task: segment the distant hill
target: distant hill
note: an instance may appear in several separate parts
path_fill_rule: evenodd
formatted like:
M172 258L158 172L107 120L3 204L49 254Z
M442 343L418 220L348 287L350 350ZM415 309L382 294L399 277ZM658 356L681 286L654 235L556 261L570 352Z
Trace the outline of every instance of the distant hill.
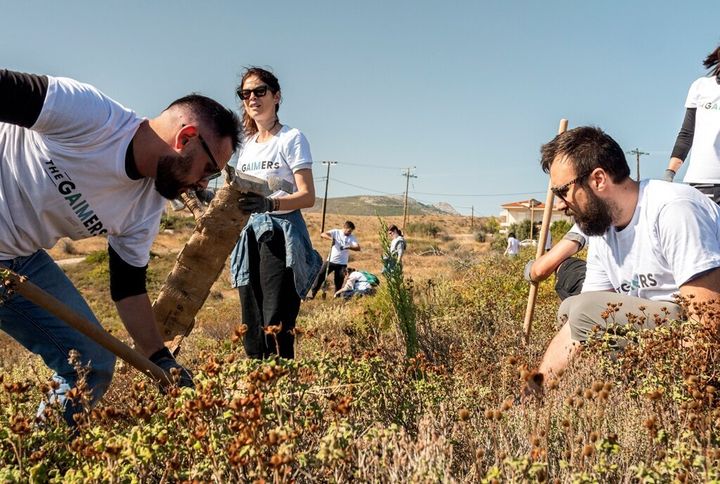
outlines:
M404 199L400 196L375 196L361 195L348 197L328 198L326 213L331 214L356 215L403 216ZM410 215L460 215L450 204L444 202L434 205L424 204L408 197L408 211ZM305 211L312 212L322 212L322 198L318 198L314 206Z

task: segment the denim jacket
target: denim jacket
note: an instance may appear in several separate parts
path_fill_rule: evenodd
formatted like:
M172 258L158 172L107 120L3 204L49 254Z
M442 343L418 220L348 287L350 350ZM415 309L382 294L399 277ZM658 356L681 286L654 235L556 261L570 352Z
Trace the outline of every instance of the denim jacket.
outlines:
M305 297L319 272L322 264L322 258L312 246L305 222L299 210L284 214L252 214L241 234L241 237L231 255L231 281L233 288L249 284L250 280L248 253L248 230L252 230L258 243L271 239L275 230L282 230L285 239L286 257L286 267L290 267L293 271L296 291L301 298Z

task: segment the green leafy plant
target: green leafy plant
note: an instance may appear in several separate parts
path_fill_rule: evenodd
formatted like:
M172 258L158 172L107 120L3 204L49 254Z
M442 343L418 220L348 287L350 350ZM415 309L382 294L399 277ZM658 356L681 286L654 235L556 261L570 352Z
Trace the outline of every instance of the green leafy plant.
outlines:
M381 227L379 232L384 266L383 273L387 282L387 290L393 305L398 327L404 339L407 358L416 357L418 346L416 322L416 310L410 289L404 278L402 264L398 263L390 251L390 239L388 235L387 224L381 219Z

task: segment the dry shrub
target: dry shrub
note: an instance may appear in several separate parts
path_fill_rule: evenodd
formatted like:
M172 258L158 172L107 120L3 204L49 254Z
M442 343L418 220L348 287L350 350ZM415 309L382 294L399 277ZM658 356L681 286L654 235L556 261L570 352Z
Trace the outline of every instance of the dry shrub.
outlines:
M548 283L540 287L531 344L524 347L521 332L528 286L522 281L523 256L510 260L492 255L449 279L435 265L409 287L416 307L419 352L415 358L406 358L404 342L391 318L390 301L380 290L377 296L343 303L328 300L305 303L298 322L298 360L257 362L244 359L237 332L229 330L239 311L229 298L203 314L202 328L210 319L218 322L188 338L180 358L196 372L197 391L174 390L164 397L139 375L121 367L107 396L97 408L88 412L73 437L52 411L46 425L33 425L35 409L48 375L33 375L28 360L3 360L0 381L0 481L90 482L107 480L153 482L161 481L268 482L427 482L558 481L566 482L675 481L706 482L720 479L720 411L718 407L718 323L713 308L697 308L707 316L705 324L665 321L658 330L630 333L631 344L619 355L601 338L589 343L561 378L545 381L544 400L522 400L520 390L527 380L539 378L531 371L556 329L557 299Z

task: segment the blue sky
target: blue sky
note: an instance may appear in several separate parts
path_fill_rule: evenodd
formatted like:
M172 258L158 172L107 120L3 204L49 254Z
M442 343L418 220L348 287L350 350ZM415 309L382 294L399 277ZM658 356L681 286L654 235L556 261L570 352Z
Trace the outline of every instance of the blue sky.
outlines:
M350 2L339 0L253 2L209 1L41 2L4 2L0 54L5 68L72 77L92 84L144 116L153 117L172 100L195 90L237 109L234 90L244 65L271 66L283 87L282 122L301 129L309 139L316 162L314 170L319 195L323 192L325 171L321 160L338 160L331 173L329 196L404 192L403 167L416 166L409 195L423 202L448 201L464 213L498 214L500 204L533 196L543 200L548 178L539 168L539 146L554 136L560 118L567 117L571 127L586 124L601 126L628 151L636 147L651 154L641 159L641 177L660 177L665 167L684 113L683 104L691 81L704 74L701 61L720 41L718 0L679 3L674 1L605 1L601 2L539 1L376 1Z

